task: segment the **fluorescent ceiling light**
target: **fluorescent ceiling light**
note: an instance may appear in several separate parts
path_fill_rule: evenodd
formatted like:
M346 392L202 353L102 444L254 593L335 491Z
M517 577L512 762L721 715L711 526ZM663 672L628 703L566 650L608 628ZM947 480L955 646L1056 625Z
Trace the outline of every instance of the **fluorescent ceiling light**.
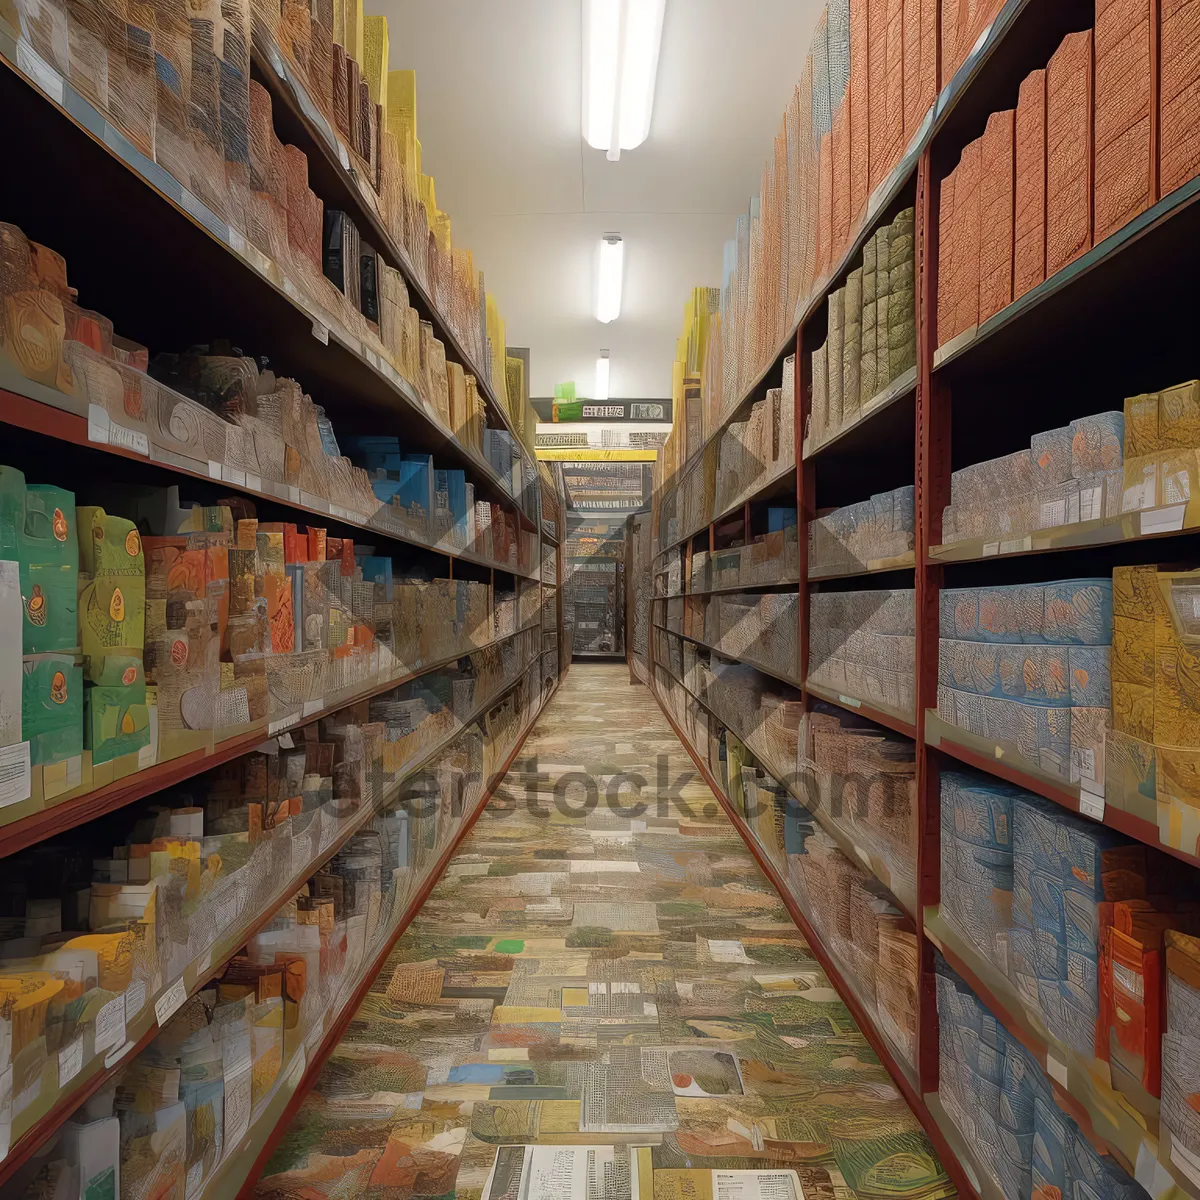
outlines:
M610 161L619 158L620 151L637 148L649 135L666 0L586 0L584 27L583 132L589 146L607 151Z
M607 401L609 397L610 364L609 351L602 350L596 362L595 384L594 391L594 399L598 401Z
M619 234L605 234L600 244L595 315L599 322L608 323L616 319L620 314L623 268L623 242Z

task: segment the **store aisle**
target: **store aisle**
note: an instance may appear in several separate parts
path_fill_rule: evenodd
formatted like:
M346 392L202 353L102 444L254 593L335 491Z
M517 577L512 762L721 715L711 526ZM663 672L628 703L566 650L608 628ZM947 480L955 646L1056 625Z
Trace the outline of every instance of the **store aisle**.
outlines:
M474 1196L626 1198L714 1197L710 1170L796 1170L806 1200L852 1197L935 1198L954 1194L916 1120L880 1064L645 687L630 686L624 665L575 665L532 733L518 762L388 961L258 1185L259 1197ZM762 1181L762 1196L787 1197L788 1175ZM523 1149L530 1145L590 1147L577 1153Z

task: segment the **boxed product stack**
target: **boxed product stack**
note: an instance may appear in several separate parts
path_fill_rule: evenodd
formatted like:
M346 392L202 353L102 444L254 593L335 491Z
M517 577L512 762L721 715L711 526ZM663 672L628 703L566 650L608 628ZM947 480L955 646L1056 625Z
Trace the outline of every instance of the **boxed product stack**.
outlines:
M1015 993L1032 1019L1057 1045L1060 1058L1071 1051L1086 1063L1103 1062L1114 1086L1135 1109L1152 1116L1160 1090L1164 938L1200 932L1188 869L1169 857L1020 789L968 771L942 774L941 819L941 917L969 947L1011 980Z
M1085 522L1117 519L1123 510L1125 417L1118 411L1073 420L1069 426L1034 435L1029 449L954 471L951 478L951 502L943 512L941 541L946 544L977 538L998 541Z
M809 629L809 682L910 719L914 712L915 628L914 591L897 590L816 593L810 596Z
M911 1065L915 1060L917 969L917 937L912 922L892 903L884 887L860 865L842 853L829 835L818 829L804 838L802 850L788 853L789 876L803 909L864 1003L874 1014L879 1028L903 1060Z
M707 600L696 635L718 652L751 663L757 663L769 668L773 674L795 677L797 669L798 595L792 592L743 595L716 595Z
M1111 1200L1147 1200L1147 1193L1107 1155L1099 1154L1076 1125L1055 1103L1049 1081L1036 1061L987 1010L964 982L939 957L936 962L939 1033L939 1100L978 1162L1006 1200L1019 1200L1030 1195L1096 1196Z
M1075 782L1082 779L1098 790L1103 788L1105 732L1109 724L1110 684L1109 662L1113 636L1113 583L1107 579L1079 579L1049 583L942 591L940 601L938 715L942 720L1019 755L1042 772Z
M947 84L966 60L982 35L987 31L995 18L1004 6L1004 0L943 0L941 7L941 19L942 85Z
M828 333L826 342L812 354L811 407L805 433L806 452L815 449L858 420L877 395L916 366L916 346L914 292L914 210L906 209L889 225L880 227L864 246L861 265L850 273L845 287L830 293L828 301Z
M889 732L843 709L818 703L801 728L797 749L798 778L809 808L824 815L822 819L847 835L895 895L912 911L916 909L916 787L914 743L909 739Z
M1161 1122L1172 1143L1172 1161L1187 1165L1186 1175L1195 1183L1198 1176L1193 1164L1200 1160L1200 1120L1195 1099L1200 1090L1200 938L1168 931L1165 936L1165 963L1159 964L1166 976L1166 1008L1165 1031L1162 1039Z
M1200 823L1194 769L1200 749L1200 709L1185 682L1200 665L1196 642L1196 601L1200 594L1200 571L1167 571L1151 565L1113 569L1112 725L1105 748L1105 793L1107 801L1157 825L1163 844L1194 853L1200 836Z
M1124 488L1122 510L1127 512L1168 507L1161 528L1175 529L1180 527L1177 506L1183 505L1183 528L1200 523L1200 509L1194 500L1200 487L1200 381L1190 381L1162 391L1127 398L1124 405L1125 427ZM1149 532L1159 528L1155 516L1147 514L1140 518L1140 532Z
M914 487L907 486L828 513L813 521L809 527L809 576L853 572L911 552L914 544Z
M1150 61L1157 46L1162 45L1158 122L1161 141L1160 187L1163 196L1190 180L1200 168L1200 134L1181 114L1193 111L1200 75L1192 49L1197 41L1186 6L1161 13L1154 28L1151 9L1139 0L1101 0L1096 4L1095 27L1066 35L1045 68L1032 72L1021 85L1016 109L992 114L983 136L970 144L941 185L937 336L940 345L983 322L1146 210L1152 201L1153 122ZM947 19L962 22L968 0L943 7L943 68L956 66L974 39L947 41ZM988 4L977 13L985 26L994 5Z

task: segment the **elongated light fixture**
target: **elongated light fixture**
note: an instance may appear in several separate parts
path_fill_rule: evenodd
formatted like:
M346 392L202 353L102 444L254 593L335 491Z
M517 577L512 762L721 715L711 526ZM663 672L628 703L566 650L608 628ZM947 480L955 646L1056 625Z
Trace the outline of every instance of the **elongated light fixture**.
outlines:
M666 0L585 0L584 43L583 132L589 146L607 151L609 160L618 160L621 151L635 148L647 139L650 127Z
M594 400L603 402L609 400L610 363L609 350L602 350L596 362L596 368L594 394Z
M598 321L608 323L616 319L620 314L623 270L623 242L620 234L605 234L600 243L595 314Z

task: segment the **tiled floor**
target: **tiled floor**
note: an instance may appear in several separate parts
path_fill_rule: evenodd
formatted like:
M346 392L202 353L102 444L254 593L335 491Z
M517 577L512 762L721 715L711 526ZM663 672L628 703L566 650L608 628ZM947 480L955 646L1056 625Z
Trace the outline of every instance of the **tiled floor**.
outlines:
M592 1200L707 1200L735 1193L714 1185L712 1170L787 1170L739 1196L787 1197L798 1181L807 1200L862 1197L933 1200L954 1194L914 1116L875 1056L644 686L631 686L624 665L575 664L534 730L512 772L391 956L257 1187L261 1198L441 1197L577 1195ZM544 1150L522 1178L523 1145L594 1146L574 1167L559 1155L548 1181L535 1178Z

